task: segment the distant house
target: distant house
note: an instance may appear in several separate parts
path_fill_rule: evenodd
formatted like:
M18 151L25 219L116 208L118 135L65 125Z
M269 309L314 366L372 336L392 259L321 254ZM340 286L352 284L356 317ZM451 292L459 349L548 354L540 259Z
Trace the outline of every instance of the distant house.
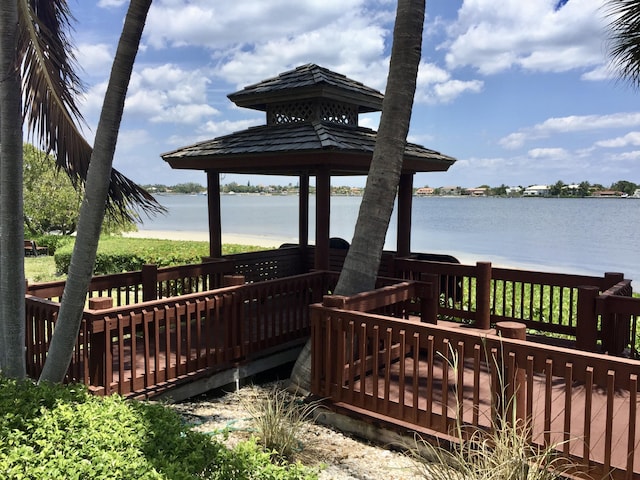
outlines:
M507 187L506 190L506 194L509 196L517 195L522 193L523 190L522 187L517 187L511 186L513 187Z
M548 196L550 192L550 187L546 185L533 185L526 188L523 193L523 196L538 197Z
M592 193L593 198L594 197L605 198L614 198L621 197L623 196L623 192L610 190L600 190L602 191L597 191Z
M480 187L482 188L467 188L464 193L465 195L474 196L487 196L487 191L489 190L485 187Z
M460 187L456 186L444 186L439 189L440 193L440 195L449 196L456 195L460 195L461 191Z
M416 193L417 196L430 196L434 195L435 189L430 187L422 187L417 190Z

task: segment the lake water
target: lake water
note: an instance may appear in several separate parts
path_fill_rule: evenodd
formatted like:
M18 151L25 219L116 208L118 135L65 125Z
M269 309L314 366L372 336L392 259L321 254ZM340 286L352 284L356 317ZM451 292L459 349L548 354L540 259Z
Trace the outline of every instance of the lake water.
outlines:
M605 272L624 272L626 278L640 279L640 199L582 199L459 197L414 197L412 225L412 252L450 253L465 263L489 261L495 264L540 270L593 275L601 275ZM230 234L271 236L281 238L298 238L298 198L293 196L222 195L221 200L222 230ZM169 210L167 215L144 221L141 229L207 232L207 196L161 195L157 199ZM351 241L361 197L332 197L330 235ZM396 233L395 212L387 236L385 248L395 251ZM314 196L310 201L310 240L314 238Z

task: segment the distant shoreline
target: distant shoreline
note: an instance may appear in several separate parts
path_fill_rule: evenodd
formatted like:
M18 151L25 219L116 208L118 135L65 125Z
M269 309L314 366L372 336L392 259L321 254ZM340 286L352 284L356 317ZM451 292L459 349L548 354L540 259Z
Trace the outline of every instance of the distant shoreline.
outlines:
M277 237L273 236L224 233L222 235L222 244L229 244L248 245L269 248L276 248L285 243L298 243L297 238ZM140 229L135 232L126 232L122 236L133 238L144 238L173 240L202 241L209 242L209 232L195 231L150 230L144 229Z

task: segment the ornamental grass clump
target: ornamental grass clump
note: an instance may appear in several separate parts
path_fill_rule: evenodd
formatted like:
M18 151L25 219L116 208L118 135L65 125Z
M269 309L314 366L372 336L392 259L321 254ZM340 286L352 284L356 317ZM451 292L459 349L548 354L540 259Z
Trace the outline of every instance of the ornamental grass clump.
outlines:
M558 449L561 444L553 444L541 447L530 444L531 427L516 416L515 393L509 397L504 379L504 369L495 358L493 363L497 373L499 389L497 415L490 421L491 426L487 430L463 424L461 419L457 417L451 441L432 443L418 436L409 450L419 475L426 479L433 480L551 480L566 478L566 473L576 472L570 460L562 456ZM452 359L448 360L454 370L454 378L457 378L458 361L456 353L452 351Z
M272 455L278 459L288 460L292 458L294 454L302 450L302 443L300 438L305 422L309 420L320 402L306 402L298 397L276 386L272 388L266 397L245 401L245 407L252 419L256 432L258 442L267 451L272 452Z

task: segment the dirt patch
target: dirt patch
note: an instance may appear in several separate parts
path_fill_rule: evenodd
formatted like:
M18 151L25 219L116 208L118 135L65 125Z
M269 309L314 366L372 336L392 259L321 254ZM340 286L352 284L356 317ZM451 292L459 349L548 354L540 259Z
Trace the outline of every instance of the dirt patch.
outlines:
M425 478L416 473L414 462L405 454L346 435L331 428L308 421L304 423L300 437L300 449L295 458L307 466L320 469L319 479L324 480L416 480ZM269 384L245 386L236 392L204 395L191 400L171 405L177 411L193 426L194 430L210 433L219 433L218 439L232 447L240 441L248 439L256 434L251 417L246 408L247 402L255 402L268 397L274 387L284 387L283 383L269 383ZM222 432L227 432L226 439Z

